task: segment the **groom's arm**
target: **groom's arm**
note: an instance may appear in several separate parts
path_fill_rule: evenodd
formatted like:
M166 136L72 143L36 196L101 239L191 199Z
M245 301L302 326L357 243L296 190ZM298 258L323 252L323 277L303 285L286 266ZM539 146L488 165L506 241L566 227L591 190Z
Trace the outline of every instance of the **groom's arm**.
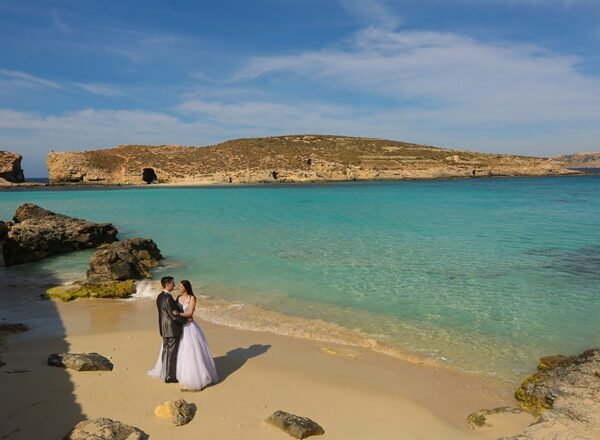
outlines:
M181 316L174 299L170 295L165 302L166 310L167 314L172 321L182 324L187 322L187 318Z

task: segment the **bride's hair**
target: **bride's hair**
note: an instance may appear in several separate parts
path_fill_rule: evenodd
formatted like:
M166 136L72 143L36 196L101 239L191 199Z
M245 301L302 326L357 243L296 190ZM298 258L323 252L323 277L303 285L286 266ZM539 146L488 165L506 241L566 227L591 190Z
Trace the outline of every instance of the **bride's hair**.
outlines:
M190 281L186 280L181 280L180 283L184 288L188 294L195 297Z

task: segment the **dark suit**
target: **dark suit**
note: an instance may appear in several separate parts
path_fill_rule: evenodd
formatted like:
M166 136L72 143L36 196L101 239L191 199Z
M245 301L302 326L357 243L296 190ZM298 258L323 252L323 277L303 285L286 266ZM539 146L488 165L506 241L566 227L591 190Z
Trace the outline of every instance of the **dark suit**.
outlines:
M158 296L156 301L158 312L159 329L160 334L163 338L163 345L162 360L166 373L166 379L176 379L176 363L180 337L182 330L182 325L187 322L187 318L174 314L173 311L179 312L176 302L168 292L162 291Z

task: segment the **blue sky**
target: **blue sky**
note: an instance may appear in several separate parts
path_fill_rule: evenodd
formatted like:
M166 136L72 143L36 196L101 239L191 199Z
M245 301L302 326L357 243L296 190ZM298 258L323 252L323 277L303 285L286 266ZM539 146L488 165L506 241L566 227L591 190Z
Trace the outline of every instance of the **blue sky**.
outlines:
M342 134L388 138L462 149L540 155L600 150L600 0L223 0L215 3L172 0L109 1L95 0L18 1L0 0L0 149L23 153L26 176L45 176L45 156L48 151L104 148L129 143L203 145L239 137L302 133Z

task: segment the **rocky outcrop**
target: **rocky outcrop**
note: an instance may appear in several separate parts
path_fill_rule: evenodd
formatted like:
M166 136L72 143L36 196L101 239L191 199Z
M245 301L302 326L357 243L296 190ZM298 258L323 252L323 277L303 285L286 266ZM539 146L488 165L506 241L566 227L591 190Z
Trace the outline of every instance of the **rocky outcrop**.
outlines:
M528 427L523 434L508 438L502 440L540 440L544 439L565 440L591 440L600 438L600 349L592 349L575 356L564 356L560 355L541 358L537 372L526 379L516 391L515 396L523 408L537 414L541 414L537 422Z
M189 423L194 417L196 409L195 405L189 403L182 399L174 401L167 401L155 408L155 415L160 418L168 420L175 426L181 426Z
M600 168L600 152L591 152L589 153L576 153L568 155L558 156L553 159L564 163L566 167L571 168Z
M91 258L86 280L67 285L58 286L47 290L47 294L51 298L67 301L82 298L125 298L133 295L136 291L135 281L151 277L150 269L158 266L162 256L156 244L153 240L142 238L132 238L111 244L97 251Z
M14 217L14 223L0 225L0 246L4 264L13 265L39 260L52 255L65 253L88 248L92 248L116 241L117 231L111 223L96 223L59 214L47 210L33 204L24 204L18 208ZM4 233L4 241L1 240Z
M7 185L24 182L24 174L21 165L22 156L18 154L4 151L0 151L0 185Z
M418 179L460 177L545 175L571 174L562 163L552 159L509 155L485 154L445 149L422 145L378 139L338 136L298 135L234 140L211 146L201 147L125 145L106 150L54 153L47 155L50 183L146 184L152 182L178 184L215 184L301 182L393 179Z
M114 421L108 418L98 418L96 419L83 421L79 423L68 433L63 438L63 440L143 440L149 438L145 433L137 428L130 426L118 421Z
M287 433L292 437L298 439L303 439L311 436L322 435L326 432L324 430L319 424L308 418L299 416L282 411L276 411L265 421L268 423L279 428Z
M69 368L78 371L113 371L113 364L105 357L97 353L55 353L50 355L47 362L51 366Z
M161 253L154 241L150 239L140 238L133 238L114 243L104 249L100 250L93 255L90 261L90 267L87 273L88 281L123 281L133 279L138 280L152 277L151 276L149 269L157 267L162 257Z

